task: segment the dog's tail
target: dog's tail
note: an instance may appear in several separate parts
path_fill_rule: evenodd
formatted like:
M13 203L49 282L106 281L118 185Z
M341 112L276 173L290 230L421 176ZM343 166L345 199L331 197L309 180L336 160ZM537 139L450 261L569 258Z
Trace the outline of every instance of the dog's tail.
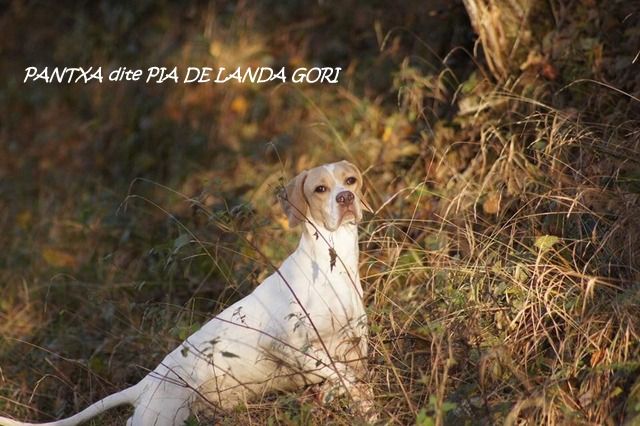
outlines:
M4 417L0 417L0 426L74 426L86 421L103 412L120 405L129 404L133 404L139 394L137 387L140 383L106 397L96 402L80 412L70 417L53 422L43 423L30 423L22 422Z

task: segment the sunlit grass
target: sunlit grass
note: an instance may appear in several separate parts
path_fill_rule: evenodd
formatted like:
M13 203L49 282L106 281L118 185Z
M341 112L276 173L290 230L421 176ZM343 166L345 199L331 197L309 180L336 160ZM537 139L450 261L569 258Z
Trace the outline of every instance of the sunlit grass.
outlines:
M361 224L361 269L371 329L370 368L382 421L393 424L617 424L624 415L636 415L640 345L638 162L640 142L629 94L583 81L560 88L526 75L496 81L479 62L455 71L441 62L430 63L405 46L407 34L384 27L377 48L364 51L344 70L349 82L336 87L177 86L170 89L126 86L49 89L52 100L45 103L40 88L6 89L0 150L0 177L9 196L0 215L2 297L0 301L0 412L17 418L46 420L65 416L139 379L178 343L224 307L250 292L271 270L266 258L277 264L295 248L297 233L288 229L273 195L282 181L301 169L344 157L365 171L366 195L375 212ZM167 57L181 65L224 60L239 65L275 59L304 66L315 61L313 49L327 45L305 39L309 30L326 37L336 30L318 18L271 33L260 27L257 11L247 6L234 10L195 9L184 16L194 30L163 36L175 16L160 7L153 19L137 21L137 13L121 21L123 34L142 24L155 35L144 39L152 58ZM220 424L354 424L347 400L321 407L310 388L300 394L274 395L228 413L214 414ZM111 54L98 36L87 41L97 61ZM123 424L127 409L106 414L94 424ZM197 413L191 424L211 424L211 413ZM489 64L501 75L507 72L502 55ZM322 54L329 58L347 48L338 42ZM65 34L65 45L74 45L81 32ZM116 18L129 12L113 9Z

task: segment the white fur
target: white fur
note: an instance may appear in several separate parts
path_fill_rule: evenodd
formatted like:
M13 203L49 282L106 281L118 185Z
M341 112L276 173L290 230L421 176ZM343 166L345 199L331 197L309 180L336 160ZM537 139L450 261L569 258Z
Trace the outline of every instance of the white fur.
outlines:
M127 424L137 426L182 425L196 404L212 404L226 409L246 400L258 399L266 392L273 390L286 390L323 382L324 393L348 393L359 408L371 409L371 391L359 380L365 375L367 322L358 271L358 253L357 226L354 221L343 223L332 233L319 224L307 221L298 247L282 264L278 270L262 282L250 295L228 307L167 355L159 365L136 385L105 398L72 417L45 424L52 426L67 426L81 423L114 406L131 403L136 409ZM345 189L335 178L328 201L332 219L338 221L339 207L336 202L336 194ZM30 424L0 417L0 425L13 426ZM333 175L334 168L331 164L327 169ZM329 251L334 248L336 256Z

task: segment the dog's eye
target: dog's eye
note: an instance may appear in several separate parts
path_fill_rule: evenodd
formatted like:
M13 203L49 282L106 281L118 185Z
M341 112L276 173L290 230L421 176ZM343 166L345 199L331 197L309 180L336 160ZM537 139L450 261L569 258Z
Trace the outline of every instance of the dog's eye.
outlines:
M356 183L357 179L354 177L348 177L345 182L348 185L352 185Z
M321 185L317 186L315 189L316 194L317 193L322 193L326 192L327 188L325 186Z

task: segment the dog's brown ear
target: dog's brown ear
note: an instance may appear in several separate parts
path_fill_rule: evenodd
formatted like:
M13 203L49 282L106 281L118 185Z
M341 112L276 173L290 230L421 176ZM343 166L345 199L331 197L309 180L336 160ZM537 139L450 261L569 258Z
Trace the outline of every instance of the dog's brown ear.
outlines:
M291 227L295 227L306 220L305 216L307 215L307 202L303 192L305 183L307 176L307 171L303 171L290 181L284 188L279 197L281 205L288 218L290 228Z

